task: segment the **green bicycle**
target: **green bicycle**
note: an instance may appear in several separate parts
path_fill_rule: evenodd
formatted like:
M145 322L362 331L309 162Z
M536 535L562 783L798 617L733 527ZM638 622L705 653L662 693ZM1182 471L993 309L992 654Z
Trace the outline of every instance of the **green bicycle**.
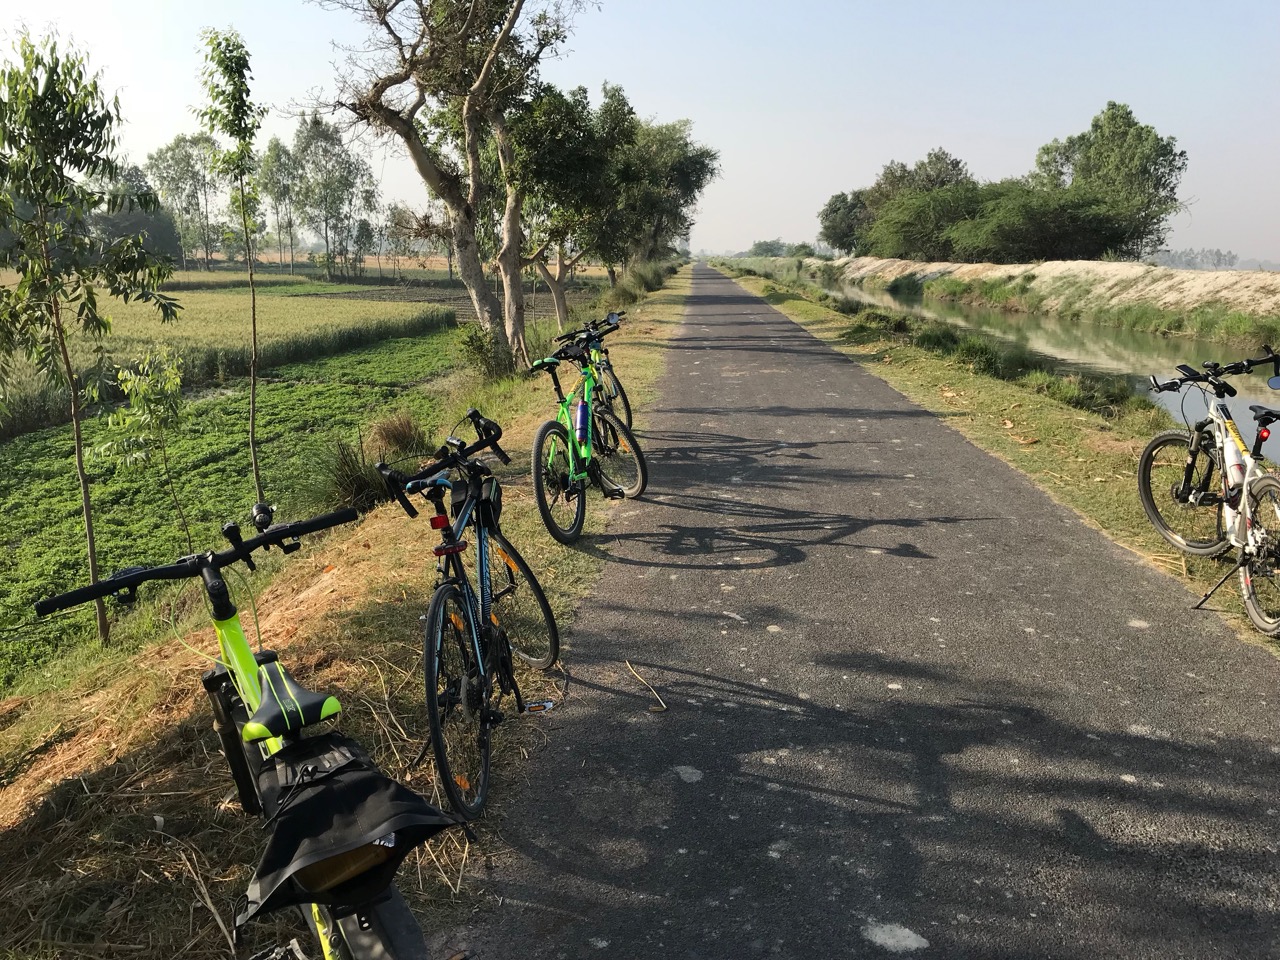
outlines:
M620 328L621 318L625 316L625 311L608 313L603 319L591 322L581 329L556 338L558 342L581 342L587 351L600 389L597 395L610 411L618 416L629 429L633 427L632 409L627 395L612 365L608 350L603 344L604 337Z
M567 341L551 356L533 363L532 370L549 372L558 398L557 418L543 423L535 435L532 452L532 471L535 499L544 524L559 543L570 544L579 539L585 520L585 496L588 482L599 487L607 499L635 498L642 494L647 484L647 465L642 451L629 427L612 412L605 401L592 356L593 344L598 348L603 333L576 331L558 339ZM556 370L562 362L571 362L579 368L580 380L566 396Z
M502 504L501 486L486 465L473 457L487 448L506 464L511 461L499 444L502 429L473 409L467 413L478 435L471 446L454 437L448 437L435 462L410 477L379 463L389 491L411 518L418 514L406 496L418 492L435 508L429 526L441 532L442 542L434 548L438 578L425 619L424 658L425 695L431 738L439 780L454 810L469 820L481 814L488 794L492 729L504 721L499 705L503 695L512 695L517 713L546 711L549 701L525 702L514 672L513 654L538 670L551 668L559 654L559 635L554 615L535 576L499 528ZM469 543L461 538L469 527L476 540L476 581L473 587L461 557ZM452 525L443 499L446 490L452 492ZM449 472L457 470L458 478L450 481Z
M219 647L216 665L201 677L212 706L215 727L244 812L263 817L267 840L262 858L247 890L247 903L234 922L237 934L253 918L284 907L296 908L317 940L324 960L406 960L427 955L422 931L393 882L394 872L412 849L459 821L382 774L357 742L332 731L304 736L304 729L339 715L341 707L336 697L303 689L270 650L252 651L220 571L240 561L253 570L252 552L277 546L286 555L300 548L299 537L357 519L356 510L345 510L294 523L273 524L273 508L258 503L251 516L259 535L245 541L235 522L222 527L231 548L183 557L167 567L131 567L95 584L36 602L36 614L42 616L111 595L124 604L136 601L138 586L149 581L199 579L205 591ZM286 947L263 956L294 956Z

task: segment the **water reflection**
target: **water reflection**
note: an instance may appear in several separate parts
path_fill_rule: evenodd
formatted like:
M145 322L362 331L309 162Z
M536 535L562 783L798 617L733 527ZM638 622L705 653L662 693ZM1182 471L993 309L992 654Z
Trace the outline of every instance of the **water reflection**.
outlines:
M1150 394L1148 377L1153 374L1162 380L1176 377L1176 366L1183 362L1199 369L1202 362L1211 359L1224 364L1241 358L1237 348L1206 340L1166 337L1083 321L1066 320L1050 314L1009 312L942 301L903 297L848 286L841 293L852 299L906 311L1011 342L1016 342L1038 356L1056 361L1058 369L1124 376L1130 380L1136 393L1146 394L1179 418L1201 419L1208 407L1200 390L1185 389L1179 393ZM1254 433L1248 406L1255 403L1280 408L1280 392L1268 386L1269 366L1255 370L1254 374L1230 379L1239 396L1228 401L1247 441L1252 441ZM1265 451L1270 459L1280 460L1280 430L1265 446Z

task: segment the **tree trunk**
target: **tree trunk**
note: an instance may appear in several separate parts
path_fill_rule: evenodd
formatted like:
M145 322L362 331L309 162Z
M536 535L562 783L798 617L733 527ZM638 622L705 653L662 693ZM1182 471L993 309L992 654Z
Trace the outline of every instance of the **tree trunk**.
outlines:
M521 223L521 212L523 201L523 191L508 187L503 222L503 236L497 259L498 272L501 276L504 292L504 311L507 339L511 347L514 363L527 369L531 363L525 339L525 308L523 286L523 264L521 253L523 238Z
M499 352L510 355L510 345L502 320L501 307L495 295L488 289L476 239L474 216L470 208L465 208L451 218L453 233L453 247L457 260L459 274L471 298L477 317L483 328L492 335Z
M606 267L611 288L616 288L618 280L617 279L617 273L615 265L606 265Z
M66 343L66 335L61 322L60 300L55 294L51 304L54 316L54 327L69 387L75 459L81 494L87 546L90 584L99 583L99 575L91 503L90 484L85 466L78 383ZM103 598L98 598L95 602L97 626L100 642L105 646L109 639L109 625ZM48 259L46 247L46 264Z
M535 268L539 271L551 294L555 307L559 332L563 334L568 323L568 310L563 281L566 270L566 266L562 250L558 256L556 273L553 275L542 257L534 261Z
M257 499L255 503L261 503L265 501L256 448L256 393L258 366L259 361L256 316L256 295L252 254L243 176L241 176L238 184L240 193L242 226L244 234L251 301L251 358L250 381L249 447L253 477Z

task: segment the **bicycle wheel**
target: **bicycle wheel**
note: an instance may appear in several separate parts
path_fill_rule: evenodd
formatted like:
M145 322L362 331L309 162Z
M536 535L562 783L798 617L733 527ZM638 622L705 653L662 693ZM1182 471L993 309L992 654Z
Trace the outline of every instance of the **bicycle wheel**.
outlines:
M481 674L473 646L473 618L470 605L462 591L451 582L440 586L433 595L428 612L424 655L425 691L431 739L440 781L453 809L467 819L474 819L482 811L487 795L490 761L490 734L487 718L490 685Z
M1138 466L1138 490L1144 510L1156 531L1171 544L1190 555L1216 557L1230 549L1222 516L1222 502L1218 487L1220 482L1215 458L1203 450L1190 451L1189 433L1182 431L1168 431L1153 437L1141 455ZM1189 453L1194 458L1189 501L1177 496L1182 487Z
M571 544L580 537L584 523L586 507L583 486L569 479L571 469L568 433L559 421L547 421L539 429L533 442L532 471L535 498L542 520L554 539L563 544Z
M610 410L630 429L633 424L631 405L623 387L613 370L610 368L605 370L602 378L603 396L607 399Z
M518 551L499 532L491 531L488 563L492 593L492 612L498 626L505 630L516 655L536 669L547 669L555 663L559 650L559 639L556 621L538 581Z
M327 960L421 960L428 956L424 937L419 924L394 883L382 899L335 921L330 907L318 904L302 905L301 910L313 935L321 947L321 956Z
M1240 580L1245 608L1250 620L1259 631L1271 636L1280 635L1280 479L1273 476L1263 476L1251 483L1248 490L1250 520L1246 550L1250 559L1240 570Z
M593 459L598 465L603 481L620 486L627 498L639 497L647 485L647 466L641 449L630 429L613 414L598 408L594 414L592 449Z

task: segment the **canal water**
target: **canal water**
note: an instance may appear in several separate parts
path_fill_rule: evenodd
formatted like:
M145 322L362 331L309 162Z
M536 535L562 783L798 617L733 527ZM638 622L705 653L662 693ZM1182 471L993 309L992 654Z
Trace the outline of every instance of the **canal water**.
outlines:
M850 287L841 292L849 298L911 312L1004 341L1016 342L1038 356L1055 362L1058 370L1125 376L1133 385L1134 392L1146 395L1181 419L1184 413L1194 421L1203 416L1207 406L1200 390L1185 387L1178 393L1151 394L1148 379L1153 374L1162 380L1177 376L1176 366L1182 362L1199 369L1207 359L1225 364L1243 357L1238 347L1210 341L1185 338L1168 338L1148 333L1060 318L1052 314L1011 312L916 297L904 297ZM1280 392L1268 388L1271 366L1259 367L1250 375L1231 378L1229 382L1238 390L1238 396L1228 401L1246 439L1252 441L1253 433L1250 403L1280 408ZM1268 456L1280 458L1280 436L1267 444ZM1261 354L1260 344L1254 344L1254 355Z

